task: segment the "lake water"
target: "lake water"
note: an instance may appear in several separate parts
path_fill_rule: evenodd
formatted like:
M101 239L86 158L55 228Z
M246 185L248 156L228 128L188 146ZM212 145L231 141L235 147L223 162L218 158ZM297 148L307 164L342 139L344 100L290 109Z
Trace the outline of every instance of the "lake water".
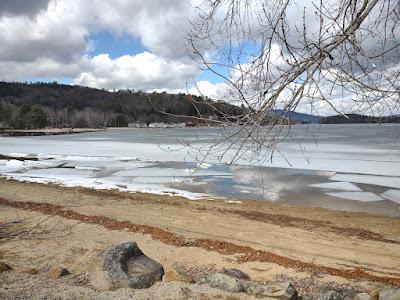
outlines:
M236 159L234 165L227 165L235 155L241 139L229 151L224 152L228 144L223 144L208 151L220 136L220 128L162 128L126 129L58 136L14 137L0 137L0 154L17 157L34 157L38 161L0 160L0 175L15 179L38 182L53 182L69 186L82 186L94 188L116 188L126 191L178 194L193 199L205 197L216 197L273 201L292 205L315 206L343 210L372 212L394 216L400 216L400 125L296 125L285 129L286 139L277 144L272 160L249 160L249 156Z

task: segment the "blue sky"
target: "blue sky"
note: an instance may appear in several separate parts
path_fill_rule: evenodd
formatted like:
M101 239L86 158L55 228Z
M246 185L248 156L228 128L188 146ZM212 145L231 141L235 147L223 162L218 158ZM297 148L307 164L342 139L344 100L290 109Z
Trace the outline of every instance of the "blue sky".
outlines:
M118 34L108 30L104 30L98 32L92 33L85 38L88 48L88 49L81 53L91 58L101 54L107 54L112 59L116 59L125 55L133 56L145 52L151 52L151 49L146 48L141 42L140 38L133 38L129 33L118 33ZM21 81L32 82L51 82L56 81L63 84L73 84L75 80L73 77L52 77L38 76L36 77L24 77ZM195 81L206 81L215 84L222 83L222 78L216 74L208 70L199 71L199 75L195 79ZM215 67L216 70L225 76L227 75L227 69L220 67ZM187 82L189 87L194 86L193 82ZM176 87L180 89L184 87Z
M102 31L90 34L86 39L89 44L93 45L93 49L85 52L92 57L101 54L108 53L110 57L114 59L121 56L126 55L133 55L138 54L145 51L149 51L142 44L139 38L134 38L130 35L126 33L120 34L118 35L110 31Z

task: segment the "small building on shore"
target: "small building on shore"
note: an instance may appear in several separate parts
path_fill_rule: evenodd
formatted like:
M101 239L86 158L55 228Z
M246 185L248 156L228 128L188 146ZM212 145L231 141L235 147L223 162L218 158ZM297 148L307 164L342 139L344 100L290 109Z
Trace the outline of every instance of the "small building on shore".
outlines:
M129 128L144 128L148 127L146 123L136 122L130 122L128 125Z
M186 123L166 123L161 122L157 123L150 123L148 127L153 128L182 128L186 127Z

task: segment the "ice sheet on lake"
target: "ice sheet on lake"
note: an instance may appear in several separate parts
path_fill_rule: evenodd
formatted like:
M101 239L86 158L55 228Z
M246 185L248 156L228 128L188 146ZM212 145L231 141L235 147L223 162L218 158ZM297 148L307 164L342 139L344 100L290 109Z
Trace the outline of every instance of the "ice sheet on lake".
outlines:
M194 200L203 198L207 195L204 194L191 192L174 188L166 187L162 185L156 184L149 184L131 183L129 184L128 184L126 189L127 191L136 192L148 193L157 194L177 195L185 197Z
M318 188L325 189L337 190L348 191L362 191L360 188L353 184L349 182L327 182L329 183L324 183L312 184L308 186Z
M331 177L330 176L330 180L339 181L344 181L356 183L376 185L383 186L387 187L400 188L400 177L386 176L367 175L353 174L337 174Z
M24 163L23 161L15 160L9 160L4 163L5 164L0 164L0 173L8 173L17 172L21 172L25 170Z
M381 196L381 197L392 201L398 203L400 203L400 190L398 189L391 189L387 190L379 196Z
M324 194L345 199L361 201L366 202L370 202L383 200L382 198L375 194L370 192L330 192Z
M145 177L156 177L169 176L169 177L204 176L231 175L227 172L205 169L184 169L164 168L153 167L149 168L137 168L119 171L113 174L119 176L125 176L136 177L140 176Z
M155 184L155 183L159 184L180 183L188 183L192 181L192 178L184 177L163 176L141 177L143 176L139 177L135 177L131 178L130 182L132 183L136 183L147 184L145 183L151 184Z
M70 180L78 181L84 178L93 177L94 173L88 170L80 170L72 168L50 168L45 170L41 169L32 169L25 172L22 174L26 177L49 178L59 180L63 182L66 182Z
M331 125L327 126L319 125L312 138L305 138L301 133L305 126L291 126L291 137L277 145L278 151L272 162L250 162L246 159L235 162L250 167L224 168L223 163L230 160L235 151L227 152L225 158L221 162L218 151L213 152L214 156L201 163L201 153L189 153L177 140L187 139L196 144L193 148L205 152L215 138L220 128L157 129L151 130L146 129L120 130L60 136L24 137L2 137L0 141L0 154L23 158L37 158L39 162L0 161L0 174L38 181L58 182L67 185L80 185L98 188L123 188L129 185L131 190L145 191L147 185L153 192L190 193L178 189L169 190L170 180L193 179L196 184L207 182L209 187L214 186L221 193L218 185L237 184L245 187L236 191L256 193L258 187L264 190L267 199L279 199L279 193L284 191L299 192L309 185L317 184L312 188L321 188L320 192L333 192L347 199L359 198L371 200L379 196L362 192L350 183L375 184L400 190L400 151L397 140L399 127L358 125L350 126ZM381 197L397 199L398 192L384 192ZM256 173L263 166L278 167ZM186 170L176 163L190 163ZM62 167L60 174L55 174L52 170L58 167ZM387 130L394 134L396 138L388 138ZM333 172L358 174L334 174ZM381 193L383 189L378 187L377 192ZM288 168L283 173L280 168ZM207 193L213 189L203 189ZM303 170L316 170L308 173ZM236 189L229 186L233 193ZM221 146L221 152L227 148ZM41 177L35 177L38 173Z
M57 168L62 166L66 163L65 162L56 160L47 160L43 161L24 161L24 166L28 169L32 168L33 169L40 169Z

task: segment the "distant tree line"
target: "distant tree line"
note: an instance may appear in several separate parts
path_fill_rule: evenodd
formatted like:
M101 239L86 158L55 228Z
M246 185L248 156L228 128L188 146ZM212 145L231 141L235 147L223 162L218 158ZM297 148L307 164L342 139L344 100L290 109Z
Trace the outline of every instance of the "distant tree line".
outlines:
M247 112L244 106L238 107L220 101L216 102L206 97L200 97L186 94L148 93L140 91L128 90L110 91L78 86L66 85L55 83L26 83L0 82L0 128L30 129L49 127L99 128L104 127L125 127L131 122L136 122L147 124L156 122L173 123L185 122L200 125L208 121L213 124L219 121L233 121ZM340 115L320 118L320 124L357 123L400 123L400 116L375 117L355 114L347 114L346 116ZM314 122L317 117L293 112L289 115L281 115L279 110L275 110L262 121L263 125L275 122L286 124L305 122ZM277 116L286 120L277 120Z
M326 117L321 118L320 123L323 124L341 124L362 123L400 123L400 115L385 116L379 117L370 116L366 115L354 114L347 114L345 115L338 115Z
M138 122L147 124L155 122L175 123L180 122L190 122L197 125L207 119L214 120L228 118L242 113L243 109L238 107L221 102L211 104L211 99L183 94L152 93L130 90L109 91L85 87L59 84L55 82L51 83L28 83L0 82L0 127L21 128L66 127L96 128L109 126L118 127L125 127L131 122Z

